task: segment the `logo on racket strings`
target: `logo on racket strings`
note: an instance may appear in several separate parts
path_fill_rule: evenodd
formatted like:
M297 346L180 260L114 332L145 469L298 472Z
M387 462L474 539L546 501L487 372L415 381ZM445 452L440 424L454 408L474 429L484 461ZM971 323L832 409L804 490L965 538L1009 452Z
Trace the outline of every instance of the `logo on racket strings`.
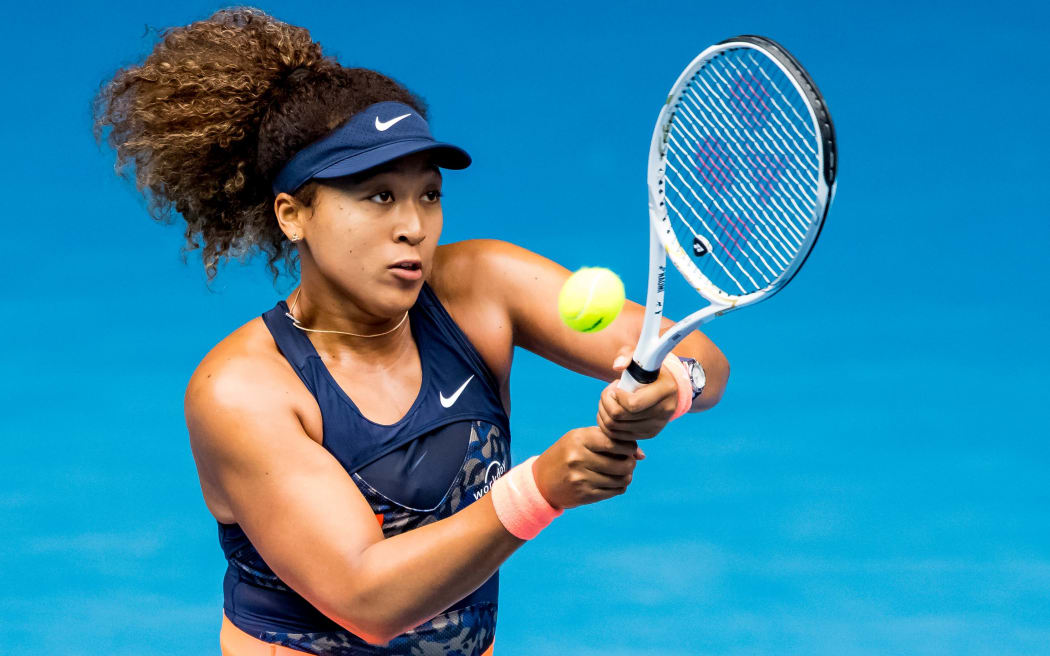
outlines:
M700 257L707 254L711 249L698 237L694 237L693 244L693 251L695 256Z

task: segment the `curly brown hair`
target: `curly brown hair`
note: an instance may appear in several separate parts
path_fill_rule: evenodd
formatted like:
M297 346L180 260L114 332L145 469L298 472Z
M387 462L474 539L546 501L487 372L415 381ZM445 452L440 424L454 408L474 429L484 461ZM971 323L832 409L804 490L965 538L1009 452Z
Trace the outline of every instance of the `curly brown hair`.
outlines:
M202 257L209 281L215 276L218 263L232 257L246 258L259 251L267 254L269 271L278 278L277 263L283 260L287 271L294 267L295 251L277 226L271 182L282 167L299 150L335 129L356 113L379 101L398 101L410 105L425 117L425 103L392 79L369 69L344 67L325 54L306 29L287 24L253 7L235 7L221 10L204 20L162 31L158 42L142 63L122 68L102 87L93 102L94 136L100 145L104 138L116 152L115 172L123 178L132 162L137 188L146 196L149 214L158 221L170 222L172 208L185 218L185 252L203 246ZM293 194L298 201L309 207L318 187L312 181Z

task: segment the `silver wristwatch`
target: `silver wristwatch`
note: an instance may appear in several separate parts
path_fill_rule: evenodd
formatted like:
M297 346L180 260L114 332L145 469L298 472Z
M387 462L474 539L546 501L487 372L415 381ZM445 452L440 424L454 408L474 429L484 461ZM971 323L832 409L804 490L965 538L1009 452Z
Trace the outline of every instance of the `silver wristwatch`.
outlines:
M692 397L694 401L702 392L706 383L706 375L702 366L695 359L679 356L679 358L686 368L688 374L690 379L693 393Z

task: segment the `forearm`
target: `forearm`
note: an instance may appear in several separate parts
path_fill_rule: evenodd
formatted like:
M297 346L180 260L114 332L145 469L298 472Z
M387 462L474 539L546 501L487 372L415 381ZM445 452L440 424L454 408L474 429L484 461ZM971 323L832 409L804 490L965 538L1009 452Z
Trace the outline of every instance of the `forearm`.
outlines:
M428 620L481 586L524 541L510 534L496 516L490 493L451 517L383 540L368 547L361 555L357 571L363 573L355 583L353 597L348 602L346 617L354 619L347 624L365 628L376 641L385 641Z
M696 412L708 409L717 404L721 398L727 385L730 371L728 360L713 342L699 331L694 331L675 347L673 351L676 355L697 360L703 368L706 378L706 382L703 392L694 400L689 412Z

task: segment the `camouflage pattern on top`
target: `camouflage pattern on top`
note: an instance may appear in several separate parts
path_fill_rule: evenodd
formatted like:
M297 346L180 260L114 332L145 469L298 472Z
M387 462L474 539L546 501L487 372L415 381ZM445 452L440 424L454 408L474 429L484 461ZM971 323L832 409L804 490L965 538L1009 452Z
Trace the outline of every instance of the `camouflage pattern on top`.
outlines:
M493 641L497 611L497 603L484 601L443 613L381 646L370 644L346 630L306 633L265 632L256 638L320 656L480 656ZM494 482L510 465L509 439L499 427L480 421L471 421L469 442L462 467L441 502L432 509L408 508L384 496L355 473L353 479L377 515L383 515L382 525L384 536L389 537L446 518L484 496ZM289 588L258 558L249 563L234 557L231 562L237 566L242 576L257 585L290 592Z

